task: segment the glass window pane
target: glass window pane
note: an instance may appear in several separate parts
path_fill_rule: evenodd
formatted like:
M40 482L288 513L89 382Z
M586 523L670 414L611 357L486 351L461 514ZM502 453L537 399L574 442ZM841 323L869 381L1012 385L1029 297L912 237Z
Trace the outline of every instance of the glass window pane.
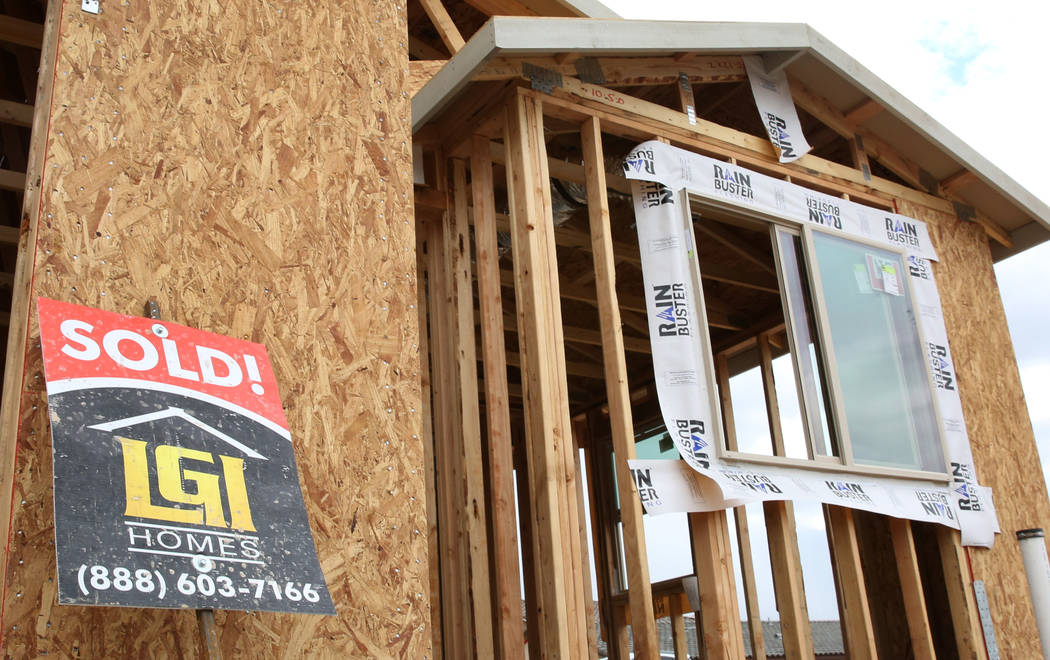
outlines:
M899 254L815 231L813 237L822 289L825 301L853 457L856 463L944 472L945 468L934 407L912 303L905 279L907 271Z
M838 450L830 431L827 412L830 402L822 360L818 358L819 352L812 301L802 257L801 236L777 228L776 233L781 269L787 300L786 307L790 310L793 323L792 328L798 371L804 394L806 419L813 442L814 454L822 456L838 456Z
M760 369L756 366L730 378L729 381L738 447L739 452L773 456L773 445L769 427L766 404Z

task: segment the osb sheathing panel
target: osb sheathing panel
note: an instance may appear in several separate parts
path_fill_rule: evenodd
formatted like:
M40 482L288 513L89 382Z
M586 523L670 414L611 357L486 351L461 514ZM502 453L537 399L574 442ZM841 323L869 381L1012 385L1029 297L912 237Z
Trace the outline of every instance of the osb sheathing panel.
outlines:
M46 147L33 290L38 295L136 315L152 297L169 320L266 344L273 362L292 431L304 495L321 562L339 614L331 617L221 612L216 616L223 653L230 657L422 657L430 653L422 445L417 440L420 425L414 239L412 223L408 101L401 89L408 71L403 4L376 0L159 2L102 0L103 13L94 17L65 0L59 42L54 95ZM3 651L7 657L194 657L200 651L193 612L73 607L56 605L50 447L36 325L28 343L3 629Z
M991 550L968 548L975 579L985 580L999 647L1003 658L1030 658L1041 656L1036 626L1020 551L1014 534L1017 530L1034 527L1050 528L1050 506L1013 349L986 239L979 225L961 222L953 216L905 202L900 204L900 213L926 221L940 259L935 270L966 423L980 483L992 488L1002 532Z

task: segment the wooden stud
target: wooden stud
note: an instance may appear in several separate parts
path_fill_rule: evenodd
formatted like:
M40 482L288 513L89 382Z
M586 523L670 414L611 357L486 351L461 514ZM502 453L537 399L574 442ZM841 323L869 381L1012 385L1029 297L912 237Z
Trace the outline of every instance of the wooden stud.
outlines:
M969 563L966 556L966 550L962 547L959 531L937 525L937 536L949 604L959 658L966 660L987 660L988 655L984 645L983 633L979 623Z
M482 452L477 378L471 243L467 210L466 163L456 158L453 162L454 224L448 234L452 240L446 244L453 272L453 286L456 321L456 353L461 412L459 418L462 425L459 433L466 500L461 514L465 517L469 554L471 592L474 623L474 642L478 657L489 658L494 656L493 613L490 591L484 474L485 470Z
M427 246L425 238L429 233L424 219L417 227L417 279L419 331L419 343L422 414L422 435L424 450L424 468L427 499L427 515L429 587L431 620L430 632L432 639L432 652L436 660L443 658L440 574L440 550L437 505L437 491L435 465L431 376L429 359L430 347L428 328L428 303L426 261Z
M753 562L752 551L746 507L738 506L733 509L745 602L745 607L748 618L748 633L750 638L753 660L765 660L765 652L764 637L757 593L757 585ZM728 359L724 351L716 356L715 363L721 410L727 449L737 452L738 446L729 380Z
M503 309L499 279L499 257L494 214L494 197L491 158L487 139L476 135L472 143L471 165L471 186L474 210L478 293L484 369L486 424L488 444L491 515L493 533L492 546L496 570L495 579L497 644L500 658L521 658L523 633L520 615L520 594L514 507L513 458L503 324Z
M420 0L421 5L433 24L439 36L452 55L458 53L465 45L464 39L441 0Z
M913 655L916 660L936 660L936 656L926 605L913 535L910 521L902 519L890 517L889 522L898 572L908 625Z
M594 624L595 620L595 604L590 595L592 591L591 574L591 562L588 551L588 529L586 524L584 494L585 486L581 477L582 472L580 450L573 452L577 476L576 487L577 509L580 513L578 524L582 562L582 590L585 598L586 620L586 633L588 654L589 658L598 658L597 637L597 631ZM577 443L580 447L588 439L586 420L582 424L574 422L574 436L579 438ZM575 429L581 429L581 434L577 436Z
M61 2L52 2L48 4L41 40L36 41L39 48L42 42L40 68L42 75L38 77L33 118L27 169L32 175L26 179L22 204L22 231L12 228L0 233L0 242L18 244L4 369L3 391L0 400L0 493L14 493L15 457L20 421L20 407L26 361L26 349L33 306L32 295L34 263L40 217L40 197L42 172L46 158L46 129L50 121L53 84L57 52L57 40L62 7ZM0 498L0 530L11 530L13 498L4 496ZM0 543L0 566L8 566L9 546ZM7 570L0 572L0 593L6 593Z
M784 439L780 419L780 414L772 368L772 360L769 342L769 333L760 333L757 337L757 343L760 355L760 369L766 405L767 420L769 427L775 456L786 456Z
M565 483L564 464L561 455L570 439L568 403L560 394L564 391L564 350L561 336L557 265L549 260L554 247L549 185L543 136L541 103L536 99L518 95L512 98L506 120L507 169L519 334L522 353L526 436L529 457L530 489L533 510L536 562L545 569L538 576L538 599L540 603L541 653L549 657L569 657L576 651L569 628L580 628L583 611L569 611L573 588L568 582L571 566L566 566L562 550L565 544L560 496Z
M451 279L446 262L444 221L427 223L427 268L429 283L431 329L429 334L432 362L433 422L440 551L440 576L444 654L448 658L469 657L471 648L469 637L470 623L469 584L458 539L466 536L457 514L460 504L457 474L457 462L453 458L458 427L459 393L456 387L455 360L452 352ZM444 182L443 158L439 158L440 182Z
M542 641L544 632L540 624L540 613L538 572L535 559L538 555L535 519L531 502L530 479L524 432L518 427L513 427L516 473L516 481L515 485L519 510L519 520L521 559L526 608L526 627L524 638L532 649L544 649Z
M641 505L627 461L635 458L634 434L623 341L615 284L615 270L600 125L595 117L581 125L582 146L587 174L587 198L605 371L620 501L628 580L634 650L642 657L657 657L659 650L645 547L645 538Z
M595 431L598 423L603 417L599 410L593 409L584 415L583 423L578 426L581 442L585 447L584 454L587 467L588 488L591 516L591 533L594 544L596 581L601 632L616 660L617 646L611 642L616 638L616 619L612 602L613 594L618 589L619 577L618 561L619 555L616 545L615 531L616 523L612 510L614 505L612 495L614 486L611 482L611 452L605 443L598 444Z
M680 598L674 597L670 597L670 614L672 637L673 649L675 660L688 660L688 650L685 629L682 602Z
M780 615L785 657L789 660L811 659L814 652L807 605L805 598L802 573L797 541L795 519L791 503L783 501L767 501L763 503L772 572L774 578L777 607Z
M727 519L724 511L688 513L694 570L697 577L701 608L698 626L702 633L704 646L709 658L744 658L743 637L738 608L732 562L732 552L729 544Z
M777 605L781 620L781 627L786 659L791 660L813 657L813 644L798 547L794 513L792 503L784 501L765 501L763 505L766 523L767 537ZM757 338L763 387L766 401L767 417L775 455L785 456L783 434L772 368L772 362L767 333L760 333Z
M839 595L840 613L847 653L851 659L874 659L878 657L872 624L853 515L850 509L825 504L824 509L833 568L835 572Z

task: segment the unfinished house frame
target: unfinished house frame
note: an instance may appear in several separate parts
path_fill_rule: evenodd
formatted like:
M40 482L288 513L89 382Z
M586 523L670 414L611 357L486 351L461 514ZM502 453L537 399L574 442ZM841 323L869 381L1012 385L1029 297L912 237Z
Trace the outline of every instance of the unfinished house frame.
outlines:
M620 167L637 144L651 139L872 207L925 220L941 259L935 266L978 472L997 493L1040 493L1019 509L998 498L1003 535L991 550L962 548L957 530L824 504L825 526L836 591L819 597L837 601L847 657L986 658L990 646L1017 658L1035 652L1032 607L1019 596L1024 577L1012 531L1046 524L1048 505L992 273L992 261L1046 239L1050 210L819 35L802 25L742 25L496 18L482 26L447 62L412 62L426 82L413 99L420 326L429 378L424 384L430 536L430 577L434 648L446 657L521 657L521 638L541 657L595 657L600 639L615 658L659 656L656 618L671 617L676 657L685 658L683 613L695 612L704 658L740 658L765 657L753 557L745 509L688 514L693 574L660 583L650 582L643 517L644 490L626 464L640 453L673 457L656 396L630 184ZM737 451L731 378L751 369L760 373L770 446L757 452L790 460L772 362L789 351L786 310L767 231L724 209L695 207L693 221L726 448ZM768 501L761 506L786 658L814 656L792 502ZM793 164L778 163L748 89L742 55L760 55L768 72L785 70L813 152ZM982 629L974 594L975 579L986 585L993 631ZM736 580L740 579L748 617L739 618ZM520 615L519 580L525 589L525 631ZM591 562L599 600L591 602Z
M967 428L981 482L994 490L1002 533L991 550L964 547L953 529L830 506L821 513L836 588L833 594L848 657L986 658L994 631L1001 657L1035 658L1040 644L1014 531L1050 526L1050 509L992 268L993 262L1049 238L1050 209L813 31L798 25L692 24L618 21L593 0L362 0L178 2L4 0L0 24L0 323L8 326L0 416L1 656L15 658L362 657L447 658L594 657L658 657L658 620L670 619L676 658L687 654L685 618L694 613L703 658L766 657L757 593L773 583L785 657L808 658L815 654L793 502L773 501L742 510L690 513L682 524L688 574L654 584L650 578L642 494L625 461L665 452L629 185L619 162L637 144L651 140L927 223L940 260L935 267ZM338 615L329 617L218 610L204 639L192 611L58 605L55 562L52 455L36 306L38 296L136 316L153 300L166 320L266 345L282 395L317 553ZM750 217L698 206L705 313L728 451L743 448L742 397L730 386L741 373L755 373L769 460L793 447L777 409L789 406L774 365L790 348L773 251ZM786 71L812 153L791 165L778 164L747 89L743 55L759 55L768 71ZM982 619L975 582L983 584L988 615Z

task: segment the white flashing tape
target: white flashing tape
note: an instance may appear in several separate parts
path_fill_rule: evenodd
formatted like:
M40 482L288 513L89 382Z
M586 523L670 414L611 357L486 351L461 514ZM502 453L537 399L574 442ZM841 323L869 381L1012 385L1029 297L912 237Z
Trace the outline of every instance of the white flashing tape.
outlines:
M795 105L791 95L786 73L782 70L771 74L767 73L761 58L757 56L744 56L743 60L754 99L764 126L780 162L787 163L795 161L810 151L811 147L805 139Z
M929 261L937 259L925 222L826 195L729 164L653 141L641 144L630 153L622 165L632 185L658 397L665 424L684 461L630 460L647 513L718 510L753 501L807 499L916 520L934 522L962 530L963 545L991 547L999 530L989 489L978 485L960 403L939 297ZM710 428L716 419L711 404L714 386L698 308L699 272L690 217L678 207L687 200L682 189L717 203L728 204L803 223L810 223L905 250L921 327L930 349L928 367L933 374L953 480L951 484L914 479L863 476L828 470L759 464L721 459L712 446L721 435Z

